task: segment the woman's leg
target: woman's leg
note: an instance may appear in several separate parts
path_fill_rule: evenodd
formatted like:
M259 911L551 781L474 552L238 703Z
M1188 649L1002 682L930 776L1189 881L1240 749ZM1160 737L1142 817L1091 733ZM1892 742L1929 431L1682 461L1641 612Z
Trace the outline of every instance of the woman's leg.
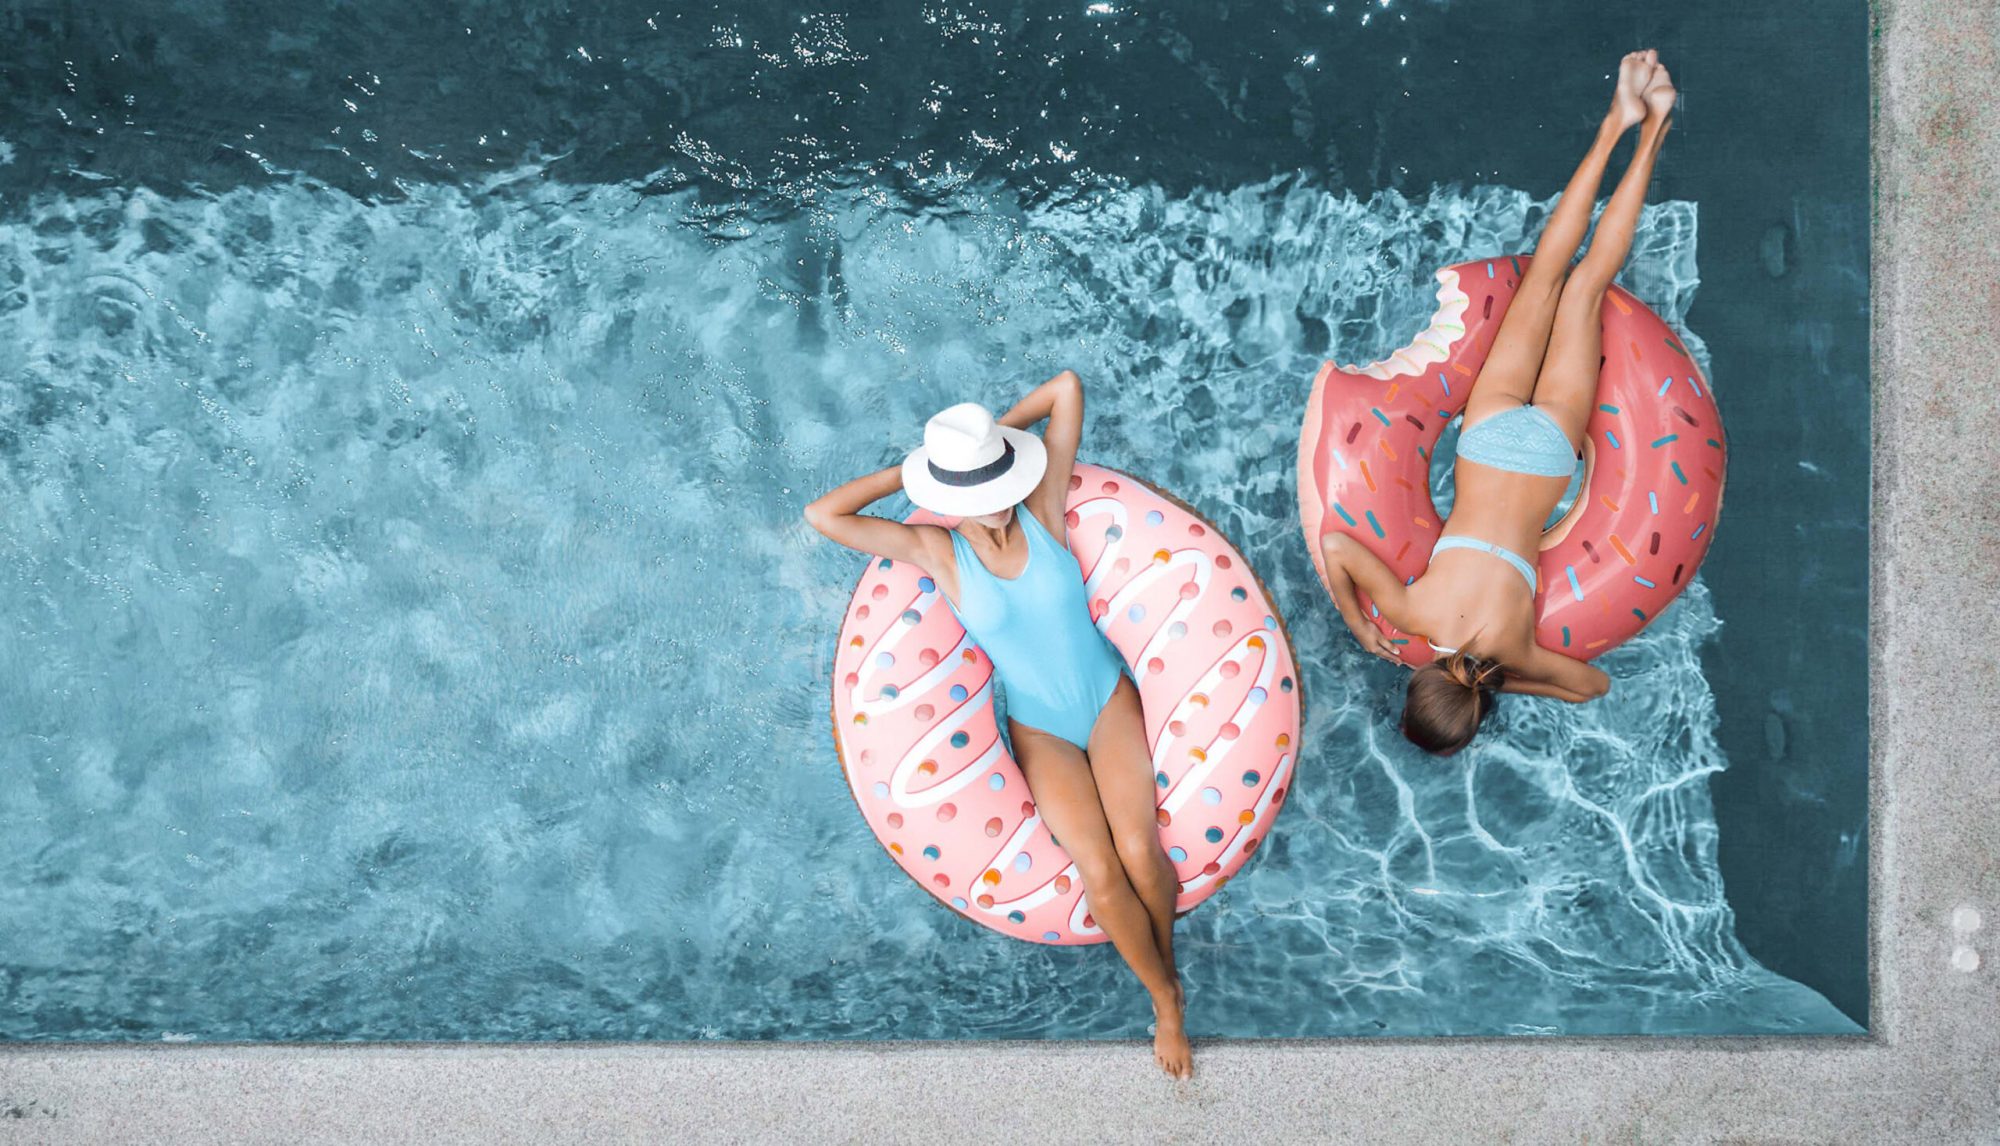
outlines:
M1599 220L1589 251L1577 266L1562 290L1548 353L1532 395L1533 403L1554 418L1574 446L1579 446L1594 406L1601 363L1601 308L1605 294L1629 254L1654 167L1668 127L1674 92L1665 67L1658 67L1645 96L1649 108L1632 159Z
M1533 259L1506 312L1468 400L1465 416L1468 427L1499 411L1531 401L1550 340L1553 322L1571 260L1588 231L1597 193L1612 150L1625 131L1640 119L1645 110L1639 95L1654 65L1652 51L1630 53L1622 59L1612 104L1592 144L1563 191L1538 240Z
M1087 756L1120 860L1133 887L1148 910L1156 946L1179 987L1172 937L1180 882L1161 841L1157 816L1158 793L1147 743L1139 694L1130 679L1123 676L1090 734Z
M1041 816L1076 866L1094 918L1148 992L1158 1017L1154 1056L1168 1072L1181 1078L1192 1070L1174 977L1155 943L1149 913L1132 886L1121 863L1088 760L1073 744L1053 735L1015 723L1011 725L1013 748Z

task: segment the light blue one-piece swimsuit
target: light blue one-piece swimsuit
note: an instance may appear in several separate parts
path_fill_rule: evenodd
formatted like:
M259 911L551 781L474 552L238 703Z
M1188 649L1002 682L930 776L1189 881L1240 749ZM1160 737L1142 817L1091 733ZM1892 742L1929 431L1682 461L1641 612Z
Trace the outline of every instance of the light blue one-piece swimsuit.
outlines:
M1028 560L1018 577L1004 580L986 569L963 536L950 532L958 570L959 600L951 606L963 626L988 654L1005 689L1010 718L1085 748L1098 716L1112 694L1125 667L1121 657L1091 620L1084 582L1076 560L1024 506L1015 510L1028 543Z

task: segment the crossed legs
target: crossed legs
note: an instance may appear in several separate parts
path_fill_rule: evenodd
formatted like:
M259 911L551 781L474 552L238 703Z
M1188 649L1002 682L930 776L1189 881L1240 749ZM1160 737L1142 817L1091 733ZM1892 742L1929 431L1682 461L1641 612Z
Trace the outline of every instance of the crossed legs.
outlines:
M1590 248L1562 288L1545 357L1531 399L1554 419L1575 447L1579 447L1595 404L1601 364L1601 309L1606 292L1629 254L1657 156L1666 135L1675 93L1665 67L1655 65L1643 94L1647 110L1629 165L1601 215Z
M1592 144L1574 172L1543 229L1533 259L1508 308L1468 401L1464 422L1468 427L1503 409L1532 402L1541 406L1550 400L1581 408L1574 430L1562 411L1549 410L1576 443L1595 395L1597 305L1628 253L1672 100L1672 89L1654 51L1632 52L1622 59L1612 104ZM1626 130L1642 121L1646 122L1630 166L1598 223L1598 234L1584 260L1572 272L1570 264L1590 227L1595 198L1614 147ZM1556 329L1589 324L1592 342L1587 390L1577 402L1574 372L1566 368L1558 385L1546 385ZM1665 85L1666 98L1660 115L1651 113L1647 84ZM1568 345L1564 367L1583 360L1583 349ZM1572 311L1572 322L1563 325L1558 313Z
M1187 1077L1192 1073L1191 1049L1185 1033L1183 996L1174 960L1172 931L1179 884L1160 841L1156 816L1157 798L1136 687L1123 677L1090 734L1087 754L1061 738L1018 724L1012 725L1013 747L1041 816L1076 865L1093 917L1152 998L1156 1016L1155 1059L1170 1076Z

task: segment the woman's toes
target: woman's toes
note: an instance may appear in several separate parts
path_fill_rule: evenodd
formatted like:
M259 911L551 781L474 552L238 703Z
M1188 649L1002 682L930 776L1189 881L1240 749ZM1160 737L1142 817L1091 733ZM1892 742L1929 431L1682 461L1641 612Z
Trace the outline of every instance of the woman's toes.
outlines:
M1671 112L1678 94L1667 69L1663 66L1654 68L1654 73L1642 96L1649 113L1654 116L1663 116Z
M1646 110L1641 95L1647 75L1647 66L1636 52L1625 57L1621 63L1612 102L1613 113L1620 128L1628 128L1641 120Z

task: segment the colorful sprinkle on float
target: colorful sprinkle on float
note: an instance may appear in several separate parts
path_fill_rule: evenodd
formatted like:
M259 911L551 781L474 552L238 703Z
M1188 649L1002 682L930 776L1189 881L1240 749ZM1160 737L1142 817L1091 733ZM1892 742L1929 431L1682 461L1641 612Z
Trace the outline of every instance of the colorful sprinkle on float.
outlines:
M1584 660L1602 654L1641 631L1692 579L1713 540L1726 480L1727 442L1711 388L1685 347L1659 315L1615 285L1606 295L1597 407L1586 429L1584 485L1572 510L1545 533L1538 563L1538 643ZM1335 529L1361 540L1408 582L1422 573L1443 524L1427 490L1430 459L1442 432L1463 407L1530 258L1515 256L1466 263L1438 270L1438 306L1429 328L1388 358L1361 368L1324 363L1315 378L1302 429L1298 462L1301 522L1316 569L1326 578L1320 538ZM1420 636L1401 633L1377 615L1376 621L1413 666L1434 656Z
M1178 911L1186 912L1216 893L1261 846L1292 784L1302 716L1298 674L1280 615L1241 554L1197 513L1135 479L1108 469L1078 464L1067 501L1068 544L1082 568L1095 622L1124 657L1141 694L1157 792L1162 841L1181 881ZM840 633L832 686L835 741L847 780L866 821L899 866L931 894L973 921L1016 938L1064 946L1103 942L1074 866L1044 825L995 719L992 663L959 625L933 578L909 564L873 558L855 588ZM909 521L943 523L921 510Z

